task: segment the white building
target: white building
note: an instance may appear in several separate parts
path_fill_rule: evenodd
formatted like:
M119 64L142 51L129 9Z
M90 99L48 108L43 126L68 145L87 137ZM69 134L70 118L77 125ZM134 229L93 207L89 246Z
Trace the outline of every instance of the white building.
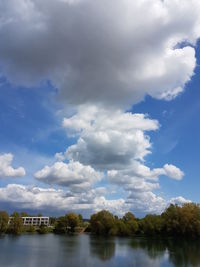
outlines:
M22 217L23 223L25 225L29 225L38 226L42 225L49 226L49 217Z
M23 225L29 226L28 225L38 226L42 225L49 226L49 217L22 217L23 223ZM9 222L9 224L12 219L12 217L10 217Z

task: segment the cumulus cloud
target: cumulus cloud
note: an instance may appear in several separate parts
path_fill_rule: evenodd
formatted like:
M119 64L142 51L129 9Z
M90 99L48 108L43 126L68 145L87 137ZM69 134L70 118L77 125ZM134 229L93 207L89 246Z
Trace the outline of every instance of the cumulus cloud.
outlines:
M35 173L35 177L39 180L49 184L55 184L68 187L73 191L81 191L89 189L96 182L100 181L103 177L103 173L98 172L94 170L91 166L85 166L78 162L75 162L71 161L67 164L63 162L57 162L55 163L51 166L46 166L42 169Z
M132 210L144 213L151 213L160 214L171 204L175 204L182 205L185 203L191 203L191 200L185 198L181 196L169 199L169 200L164 199L162 196L158 196L149 190L148 192L131 192L126 201L127 204L129 204Z
M140 162L138 161L133 161L131 165L127 168L123 170L112 170L108 171L108 176L112 181L119 182L123 180L124 181L131 183L131 178L135 179L136 178L142 178L147 180L148 181L158 181L159 176L164 175L176 180L181 180L184 174L179 168L171 164L166 164L161 168L155 168L151 170L151 169ZM170 171L168 169L169 167ZM121 178L124 177L124 179Z
M1 69L8 78L16 83L29 84L49 79L59 88L62 99L74 104L93 103L107 104L117 106L127 106L139 101L147 94L160 99L172 99L182 92L185 84L193 74L196 63L194 48L190 44L194 45L200 35L200 2L196 0L161 1L157 0L122 0L118 1L112 0L82 0L78 1L42 0L3 0L0 4L0 55Z
M162 197L158 196L152 192L150 191L146 191L148 192L131 192L128 197L126 203L130 204L132 209L132 210L137 211L144 213L153 213L160 214L167 206L167 204L166 200Z
M106 188L98 188L90 190L86 192L78 193L73 193L69 191L66 192L58 189L27 186L16 184L10 184L5 187L0 187L0 203L8 203L12 205L13 209L41 210L43 212L47 212L47 210L51 210L51 212L62 213L70 210L75 212L80 210L84 213L89 215L100 210L105 209L109 210L115 214L121 216L129 210L157 213L161 213L171 203L180 202L177 204L182 204L186 202L191 202L190 200L186 200L182 197L173 198L168 201L159 196L157 196L151 192L135 195L130 195L126 201L122 198L112 200L108 199L104 196L106 192Z
M56 153L55 157L57 162L50 166L46 166L35 174L36 179L49 184L55 184L67 187L70 192L67 198L63 190L32 188L14 185L0 189L7 202L11 199L10 192L16 191L16 200L24 206L29 205L40 208L46 205L63 209L71 206L75 209L86 208L95 210L108 207L110 210L132 208L149 212L153 211L159 211L165 207L166 201L161 197L156 195L153 190L159 189L159 176L164 175L176 180L181 180L184 174L178 167L167 163L161 168L150 169L145 163L145 156L151 153L151 145L150 138L147 132L159 129L159 123L144 114L135 114L124 111L134 104L142 100L147 94L158 99L172 100L182 92L186 83L192 78L196 64L195 51L194 47L200 35L200 0L178 0L174 1L146 0L42 0L1 0L0 5L0 70L12 83L27 85L36 84L44 80L50 80L54 86L58 88L60 99L75 107L75 115L63 119L63 125L69 136L77 137L77 142L67 148L66 153ZM128 195L127 199L108 200L101 194L97 194L97 189L90 189L88 195L82 191L90 188L103 177L101 172L107 172L107 182L121 186ZM25 173L24 168L13 169L10 165L12 157L7 166L11 173ZM33 200L26 203L30 196ZM63 163L64 159L71 162ZM4 175L6 169L2 167Z
M185 203L191 203L191 200L187 199L183 198L185 197L179 196L178 197L172 198L170 199L169 203L172 204L183 205Z
M163 168L164 172L164 174L176 180L181 180L184 175L184 174L180 169L175 166L171 164L165 164Z
M6 153L8 154L1 154L0 157L0 178L9 177L20 177L25 175L25 169L22 167L14 168L11 166L13 159L14 156L10 153Z
M10 184L5 187L0 188L0 202L12 204L13 208L25 209L34 210L39 210L47 212L48 208L52 212L56 212L77 211L82 210L82 212L86 211L90 214L94 212L98 211L102 209L108 209L115 213L115 214L122 215L124 211L128 210L129 205L122 199L113 200L109 200L104 197L105 192L105 188L99 188L93 189L89 191L80 193L76 193L66 192L62 190L58 190L50 188L46 188L34 187L14 184Z
M126 113L120 110L112 110L93 107L88 107L84 106L79 109L78 113L71 117L63 119L63 125L69 132L74 131L79 135L78 142L68 148L65 154L67 158L79 161L84 164L95 166L96 168L105 169L119 168L131 164L132 160L137 159L143 160L146 155L150 153L151 144L148 137L144 132L158 129L159 125L157 121L149 118L143 114L133 114L128 112Z
M65 153L59 155L68 159L80 161L83 164L88 164L97 169L106 171L106 178L108 182L119 187L125 191L128 197L125 202L131 205L131 209L136 210L143 210L147 212L154 212L158 213L166 207L168 201L152 192L160 188L159 177L163 175L176 180L181 180L184 174L179 168L171 164L166 164L161 168L157 168L151 169L145 165L145 156L151 152L151 146L150 139L146 132L151 131L156 131L159 127L159 123L143 114L136 114L115 109L113 110L95 106L81 106L76 114L63 120L63 127L66 128L68 134L78 136L77 143L68 147Z
M128 192L128 197L126 201L127 203L131 204L131 207L133 210L147 212L159 213L163 211L167 205L167 201L162 197L156 195L153 191L160 188L159 180L159 176L165 175L173 179L179 180L183 177L183 172L178 168L173 165L164 164L163 168L159 168L151 169L138 161L134 161L131 167L127 169L121 170L111 170L107 172L107 177L109 182L117 185L121 187ZM169 172L166 171L166 166L170 166L173 171Z

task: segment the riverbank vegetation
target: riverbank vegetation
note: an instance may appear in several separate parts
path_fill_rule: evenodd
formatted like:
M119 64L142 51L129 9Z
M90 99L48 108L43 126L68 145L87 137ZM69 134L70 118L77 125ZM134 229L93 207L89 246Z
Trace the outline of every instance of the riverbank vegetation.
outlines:
M91 216L90 220L83 220L82 216L74 213L69 213L63 216L57 218L50 217L50 226L41 225L37 226L30 225L26 226L23 225L22 217L29 215L25 213L20 213L15 212L11 215L12 219L9 223L9 214L5 211L0 211L0 233L4 233L19 234L24 232L31 233L38 232L36 233L44 234L50 232L58 234L89 232L96 235L103 236L136 236L140 235L147 236L163 236L167 237L172 236L191 237L196 238L200 238L200 204L187 203L182 206L175 205L171 205L160 215L154 215L150 214L140 219L135 217L133 213L129 212L120 218L105 210L96 213Z
M131 212L126 213L122 218L119 218L107 211L102 211L95 214L91 216L90 225L90 231L97 235L106 235L129 236L137 235L152 236L159 236L172 237L176 236L198 238L200 237L200 205L191 203L187 203L182 206L175 205L171 205L160 215L147 215L141 219L136 218Z

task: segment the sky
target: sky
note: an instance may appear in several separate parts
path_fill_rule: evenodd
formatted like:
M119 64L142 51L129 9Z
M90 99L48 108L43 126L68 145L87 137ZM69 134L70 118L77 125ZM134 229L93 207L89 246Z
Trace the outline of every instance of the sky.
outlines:
M187 202L200 203L199 191L200 183L199 179L200 167L199 161L200 139L200 90L200 66L200 2L196 0L78 0L0 0L0 209L24 211L49 215L60 215L71 211L83 214L86 218L104 208L121 217L126 211L131 211L139 217L149 213L161 214L171 203L181 205Z

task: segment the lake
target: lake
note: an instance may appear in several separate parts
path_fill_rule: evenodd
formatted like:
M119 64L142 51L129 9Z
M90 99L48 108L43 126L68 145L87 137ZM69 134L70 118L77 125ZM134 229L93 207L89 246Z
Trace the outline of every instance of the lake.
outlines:
M3 236L0 236L0 266L5 267L58 267L65 267L63 266L74 267L80 266L87 267L102 267L100 266L109 267L135 267L147 267L149 266L154 267L163 266L167 267L172 266L200 266L200 242L166 239L167 240L162 239L128 238L100 238L84 234L72 236L61 236L52 234L42 235L35 234L31 235L12 236L7 235Z

